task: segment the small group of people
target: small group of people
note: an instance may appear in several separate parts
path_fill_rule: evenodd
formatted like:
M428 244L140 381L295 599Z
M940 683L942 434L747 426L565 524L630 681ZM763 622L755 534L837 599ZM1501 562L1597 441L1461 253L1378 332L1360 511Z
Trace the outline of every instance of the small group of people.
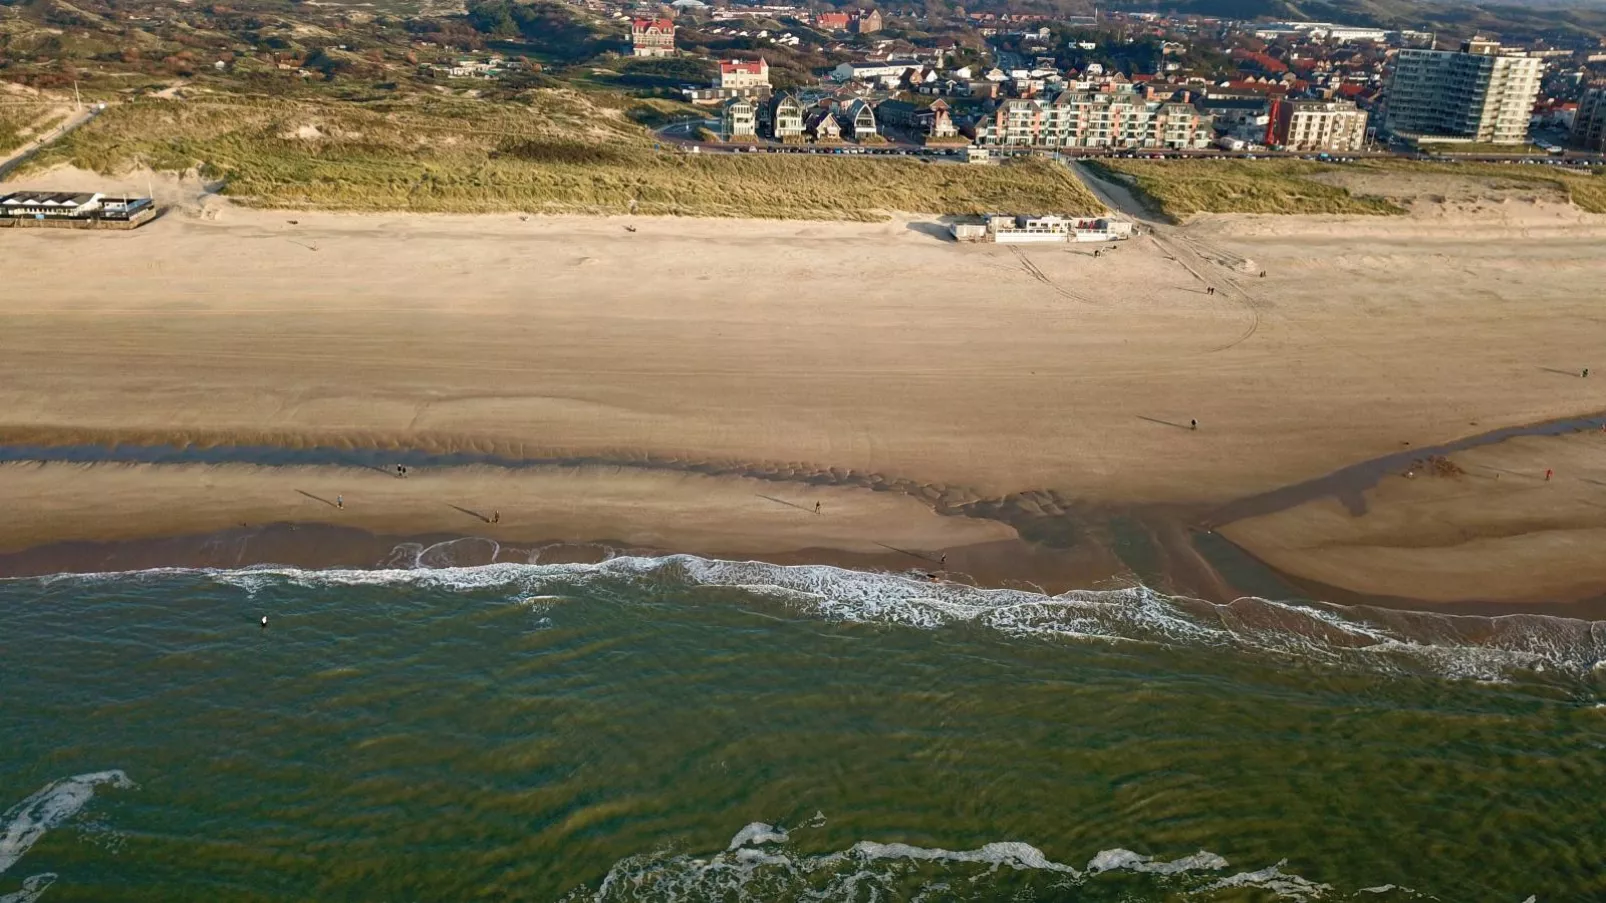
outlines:
M397 478L406 478L408 472L408 468L400 463L394 466Z

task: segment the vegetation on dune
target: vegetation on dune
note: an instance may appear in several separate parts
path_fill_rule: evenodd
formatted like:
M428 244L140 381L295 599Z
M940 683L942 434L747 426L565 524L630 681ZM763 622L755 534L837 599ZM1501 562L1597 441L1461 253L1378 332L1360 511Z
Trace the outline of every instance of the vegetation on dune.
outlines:
M27 101L0 101L0 154L12 150L22 145L33 137L51 128L64 117L58 113L53 116L54 106L48 103Z
M755 154L691 154L656 148L649 134L632 123L631 110L598 106L593 95L562 91L534 91L519 105L429 97L368 104L309 102L220 96L202 100L145 99L117 106L42 154L35 166L67 163L111 174L141 165L161 170L190 171L225 182L225 193L255 206L355 210L590 212L873 220L892 210L949 213L1028 209L1087 214L1103 208L1064 167L1034 159L999 167L928 164L911 160Z
M1355 196L1345 189L1306 178L1329 168L1325 164L1295 160L1141 160L1109 159L1092 164L1106 174L1135 187L1157 209L1175 220L1201 213L1332 214L1401 214L1405 210L1381 198Z
M1322 174L1348 172L1386 176L1433 174L1450 175L1497 184L1524 183L1560 190L1575 206L1587 212L1606 213L1606 178L1549 166L1532 165L1440 163L1403 160L1371 160L1340 164L1295 160L1136 160L1112 159L1094 164L1098 169L1136 188L1156 209L1175 220L1201 213L1345 214L1371 215L1404 213L1404 208L1386 197L1356 195L1343 187L1327 184L1311 177Z

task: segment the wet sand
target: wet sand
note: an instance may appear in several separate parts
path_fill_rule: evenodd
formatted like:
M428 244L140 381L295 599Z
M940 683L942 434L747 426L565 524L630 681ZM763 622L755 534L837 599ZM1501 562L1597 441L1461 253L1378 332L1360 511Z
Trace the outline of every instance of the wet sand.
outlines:
M668 473L704 469L711 488L680 492L601 479L530 522L548 488L482 493L452 490L355 515L350 527L382 536L484 532L468 511L497 505L520 540L604 540L717 555L782 555L808 548L877 555L876 543L929 550L1022 541L1080 552L1117 580L1162 571L1183 586L1231 590L1192 558L1187 529L1216 508L1410 447L1606 408L1599 381L1576 378L1598 352L1602 321L1592 294L1606 275L1606 221L1539 204L1507 205L1494 214L1370 219L1220 217L1142 237L1094 259L1086 247L959 246L932 236L928 217L864 224L649 220L554 218L361 216L245 211L207 201L127 235L27 232L5 237L16 280L34 288L0 305L0 443L346 448L643 462ZM289 490L325 496L341 479L275 473L208 508L192 473L170 484L145 471L83 473L100 505L78 511L71 485L0 480L0 501L26 513L9 546L207 534L242 523L328 523L326 507ZM832 507L864 519L848 530L784 520L788 507L756 499L739 481L758 471L772 484L840 484ZM1510 545L1512 570L1528 558L1578 578L1544 585L1581 596L1606 583L1590 566ZM1142 521L1135 551L1109 530L1079 543L1080 511L1109 512L1111 524L1160 507L1179 515ZM1437 573L1400 566L1367 592L1433 599ZM1228 538L1277 565L1277 531L1236 530ZM1465 588L1519 604L1535 593L1469 579ZM208 513L175 515L174 492Z
M1554 436L1523 436L1400 467L1363 493L1358 510L1330 496L1221 526L1221 532L1285 573L1359 593L1387 593L1409 584L1416 598L1436 602L1484 598L1519 603L1598 597L1606 583L1606 434L1597 429Z

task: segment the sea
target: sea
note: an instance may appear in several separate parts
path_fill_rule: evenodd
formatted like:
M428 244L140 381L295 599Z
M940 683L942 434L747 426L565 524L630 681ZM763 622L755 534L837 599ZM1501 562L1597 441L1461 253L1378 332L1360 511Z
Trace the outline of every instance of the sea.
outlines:
M501 564L361 570L167 569L0 580L0 903L99 901L1145 901L1606 901L1606 626L1546 615L1463 616L1249 598L1222 605L1133 587L1051 594L937 582L924 575L671 557L617 557L593 564Z

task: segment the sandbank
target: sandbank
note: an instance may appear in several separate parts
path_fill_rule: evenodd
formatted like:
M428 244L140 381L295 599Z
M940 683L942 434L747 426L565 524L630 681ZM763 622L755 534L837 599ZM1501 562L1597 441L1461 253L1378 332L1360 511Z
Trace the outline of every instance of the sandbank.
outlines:
M1286 510L1225 525L1219 531L1260 558L1291 575L1355 592L1436 601L1479 599L1540 602L1599 596L1606 582L1606 456L1606 434L1596 431L1544 437L1523 437L1448 455L1451 468L1417 467L1386 477L1365 494L1365 513L1355 514L1329 496Z

